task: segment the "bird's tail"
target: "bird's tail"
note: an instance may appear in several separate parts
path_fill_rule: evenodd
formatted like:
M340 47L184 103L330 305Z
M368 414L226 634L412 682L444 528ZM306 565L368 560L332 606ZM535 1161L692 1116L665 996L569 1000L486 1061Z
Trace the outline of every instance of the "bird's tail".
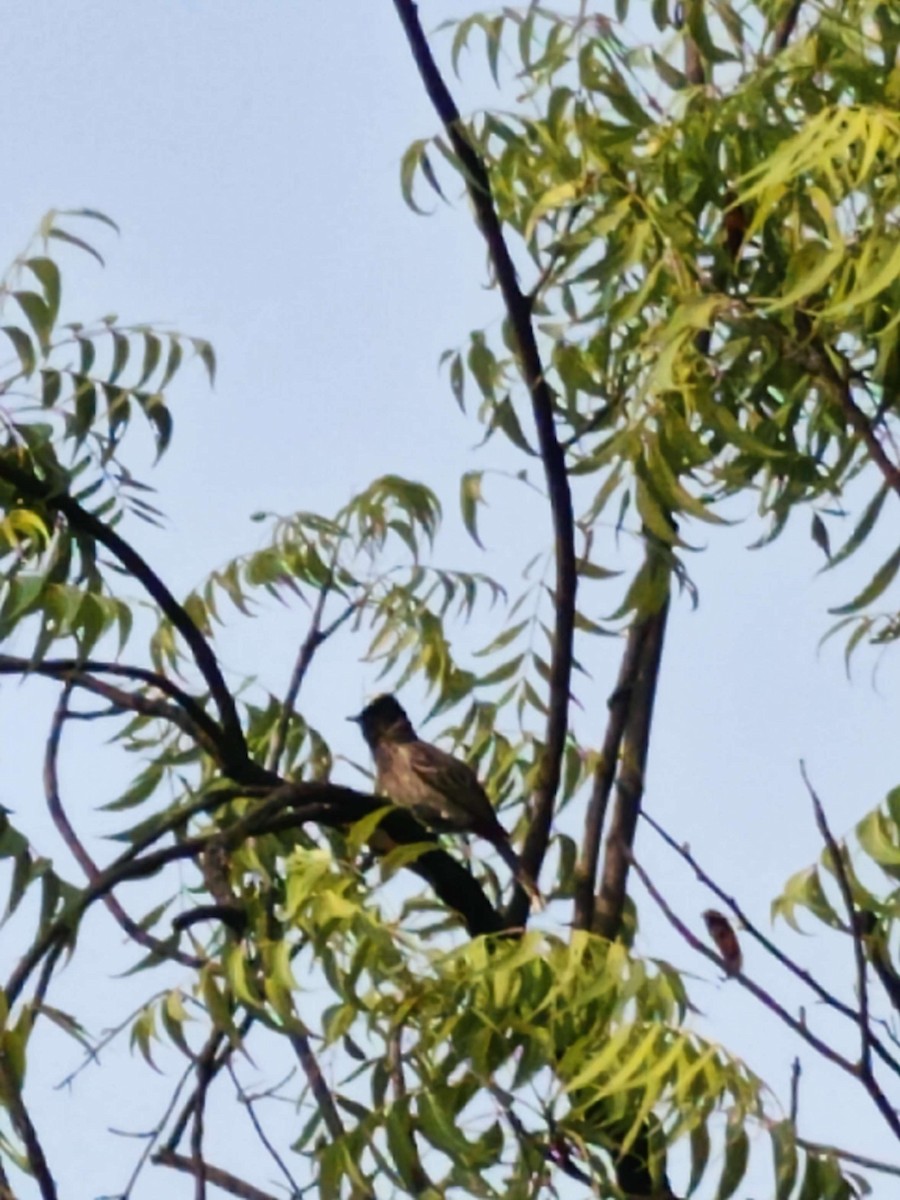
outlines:
M532 909L539 912L546 908L546 903L535 881L523 864L507 838L498 838L494 843L498 852L510 869L516 881L530 898Z

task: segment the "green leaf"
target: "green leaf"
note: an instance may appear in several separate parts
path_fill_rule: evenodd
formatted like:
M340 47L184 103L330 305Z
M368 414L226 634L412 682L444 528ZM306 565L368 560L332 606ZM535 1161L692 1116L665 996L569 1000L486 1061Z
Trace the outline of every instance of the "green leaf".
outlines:
M2 327L3 331L11 341L19 358L23 375L27 378L33 373L36 367L37 357L34 346L31 339L25 331L19 327L7 325Z
M830 559L827 565L822 570L833 568L851 556L864 542L874 527L879 516L884 503L890 491L889 485L885 482L876 492L872 499L867 505L859 521L847 541Z
M27 291L17 291L12 293L24 313L36 336L42 351L46 353L49 348L51 334L54 322L51 310L46 301L35 292Z
M483 471L471 471L463 474L461 479L460 500L462 516L465 527L472 539L481 549L485 549L478 533L477 524L477 510L479 506L485 503L482 492Z
M865 852L883 868L900 868L900 847L897 828L881 811L876 809L861 820L855 830L858 841Z
M748 1134L739 1119L729 1121L726 1133L725 1158L723 1169L715 1200L726 1200L733 1195L746 1175L749 1158L750 1144Z
M841 616L858 612L869 605L880 596L892 583L900 567L900 546L878 570L865 588L851 601L847 604L829 609L830 614Z
M96 249L83 239L64 230L57 226L49 231L48 237L77 247L86 252L96 259L101 266L105 266L104 259Z
M710 1150L710 1138L706 1122L702 1121L692 1129L690 1135L691 1159L691 1171L687 1191L688 1197L694 1193L702 1180L709 1160Z
M54 325L58 317L61 297L61 281L59 269L54 260L44 257L35 257L27 260L25 264L36 276L44 289L44 294L50 318L50 325Z
M217 367L217 363L214 349L212 345L208 340L194 337L190 339L191 344L197 355L201 360L206 370L210 385L214 387Z
M786 1120L771 1126L770 1131L774 1160L773 1164L776 1188L775 1200L789 1200L795 1186L798 1170L798 1157L794 1130L791 1123Z

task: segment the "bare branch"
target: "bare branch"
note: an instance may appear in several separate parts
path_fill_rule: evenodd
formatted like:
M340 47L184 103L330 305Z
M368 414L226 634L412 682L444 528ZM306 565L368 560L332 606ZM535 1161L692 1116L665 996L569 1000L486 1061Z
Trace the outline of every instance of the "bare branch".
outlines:
M88 659L45 659L39 662L0 653L0 674L31 674L63 679L89 672L96 674L110 674L146 684L168 696L182 709L193 725L185 731L201 731L214 752L218 751L222 731L206 713L197 700L165 676L149 669L107 661ZM164 715L171 720L168 710L161 710L157 715Z
M822 1002L856 1024L858 1020L858 1012L824 987L805 969L801 967L760 931L737 902L722 889L701 867L688 849L678 844L675 840L657 821L645 811L640 815L658 834L693 870L698 880L706 886L732 912L744 931L757 942L786 969L813 991ZM900 1074L900 1066L880 1040L873 1033L871 1044L878 1057L896 1074Z
M632 688L627 700L627 713L621 743L621 752L616 783L616 803L606 840L605 857L593 920L593 930L611 941L618 937L626 895L628 875L637 822L641 807L652 717L669 607L668 600L656 613L646 619L646 627L638 653Z
M357 604L349 604L341 615L326 628L322 629L322 621L327 600L331 591L330 584L324 584L321 589L311 618L308 632L300 647L282 707L274 737L267 756L266 768L277 772L285 748L291 717L303 682L317 650L356 610Z
M228 1172L209 1163L203 1162L203 1171L206 1181L240 1200L280 1200L274 1194L266 1192ZM156 1164L169 1167L197 1178L194 1161L191 1157L179 1154L165 1146L153 1156L152 1161Z
M805 1023L797 1019L770 994L741 971L736 971L729 976L738 982L822 1057L861 1083L894 1135L900 1138L900 1118L872 1075L865 1077L859 1065L844 1057L831 1046L811 1032ZM691 947L713 962L721 965L721 959L693 934L669 906L646 872L631 855L631 864L649 893L669 921Z
M594 912L594 897L601 839L610 797L619 763L621 744L630 708L630 701L639 668L648 626L647 620L636 620L629 629L616 685L608 700L609 715L600 756L595 770L591 795L586 810L585 828L576 875L574 902L574 928L589 931L593 928Z
M300 1187L294 1179L283 1159L267 1135L256 1113L253 1101L241 1084L230 1060L226 1064L226 1068L236 1090L239 1101L246 1109L252 1125L261 1143L286 1180L291 1190L292 1197L301 1195Z
M816 823L828 851L838 885L848 916L852 938L855 961L859 1007L857 1018L860 1031L860 1068L865 1078L872 1079L872 1033L869 1016L868 985L863 927L853 897L852 890L841 851L829 827L821 801L812 786L807 774L805 764L802 760L800 764L801 775L812 802Z
M23 1143L29 1167L39 1189L41 1200L58 1200L58 1192L36 1129L22 1097L20 1084L9 1061L7 1053L3 1052L0 1056L0 1085L2 1089L4 1105L8 1110L13 1127Z
M313 1052L308 1038L304 1035L295 1032L289 1035L289 1040L308 1082L326 1127L332 1139L336 1140L345 1134L345 1129L333 1098Z
M64 515L72 528L82 531L109 550L136 581L140 583L185 641L219 711L223 728L219 738L223 757L228 764L240 764L248 758L248 752L235 702L225 681L213 650L198 627L161 579L125 539L66 493L54 492L50 485L4 459L0 463L0 476L29 498L35 500Z
M70 681L63 690L54 714L45 750L44 771L44 787L48 810L63 840L91 884L96 883L101 872L81 842L64 809L59 792L57 762L62 729L68 715L67 702L72 685ZM200 969L204 960L167 945L139 926L126 912L114 894L108 893L102 900L115 920L130 938L164 959L170 959L192 969Z
M900 1165L891 1164L831 1145L814 1142L800 1137L795 1138L797 1145L809 1153L818 1155L831 1156L877 1172L891 1175L900 1176Z
M431 53L413 0L393 0L422 82L460 163L468 192L504 302L519 369L529 392L553 522L556 575L554 594L555 619L549 670L549 701L545 741L529 828L520 858L530 876L537 881L547 848L566 739L573 658L574 623L577 582L573 508L564 452L555 431L553 390L548 385L534 330L530 300L521 289L493 199L488 169L467 135L457 107ZM525 924L531 901L520 887L508 913L511 924Z
M193 1069L192 1063L187 1068L182 1075L161 1117L151 1135L147 1138L143 1149L122 1193L115 1200L128 1200L140 1175L153 1153L153 1148L178 1101L179 1096Z

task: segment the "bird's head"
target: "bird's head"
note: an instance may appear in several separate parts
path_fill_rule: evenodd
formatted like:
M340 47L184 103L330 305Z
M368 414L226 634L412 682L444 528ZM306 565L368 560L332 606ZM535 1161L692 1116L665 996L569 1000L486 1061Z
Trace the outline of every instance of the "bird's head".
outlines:
M406 712L393 695L384 694L378 696L356 715L347 718L359 725L364 738L372 750L382 739L408 740L415 735Z

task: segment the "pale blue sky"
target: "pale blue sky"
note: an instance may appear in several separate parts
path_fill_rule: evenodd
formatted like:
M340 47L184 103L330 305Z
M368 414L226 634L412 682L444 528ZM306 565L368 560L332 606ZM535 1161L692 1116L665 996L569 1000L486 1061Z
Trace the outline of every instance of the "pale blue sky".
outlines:
M0 32L5 225L0 230L0 262L15 257L46 208L89 205L109 213L122 227L121 239L97 230L108 269L73 258L66 315L85 319L114 310L127 320L156 319L211 339L220 357L218 386L212 395L196 369L175 393L175 442L154 477L169 524L163 531L131 524L134 541L176 589L186 590L209 570L260 539L248 515L259 509L332 511L368 480L387 471L428 479L445 501L446 523L438 554L444 562L509 573L543 546L540 520L523 520L519 494L498 483L485 524L486 558L467 540L456 512L459 472L509 462L493 444L477 453L478 428L461 416L436 365L442 349L462 343L470 329L498 320L498 297L487 289L481 241L462 203L422 220L400 201L397 170L405 145L435 128L389 0L242 2L238 0L8 0ZM837 832L844 832L896 782L896 669L888 658L876 693L861 662L857 680L847 683L838 645L815 654L829 605L849 598L863 579L815 579L821 560L803 519L775 548L748 554L753 526L718 532L695 564L701 608L678 602L668 637L651 761L647 804L762 924L779 885L818 852L819 844L796 764L804 757ZM120 1161L99 1156L85 1120L114 1088L122 1126L147 1129L160 1105L122 1071L86 1071L72 1093L40 1093L77 1061L73 1043L56 1040L36 1071L29 1095L60 1169L61 1196L86 1197L121 1188L138 1150L133 1142L116 1143ZM647 902L639 948L697 973L694 1000L710 1018L704 1027L758 1070L785 1097L794 1043L745 993L725 985L663 926ZM31 700L50 691L2 683L0 710L14 732L0 747L0 800L23 812L52 850L41 817L39 758L46 717ZM804 1059L801 1111L804 1135L891 1157L890 1139L862 1098ZM358 661L360 643L328 646L309 677L304 706L344 753L362 755L343 718L374 685L374 671ZM271 612L223 637L223 660L283 690L305 618ZM64 761L70 806L78 813L111 798L117 764L78 751L73 738ZM607 641L583 652L594 678L581 687L580 734L599 738L619 648ZM645 829L637 851L691 921L711 902ZM101 1022L125 1010L99 956L57 983L56 1003L76 1008L90 987L107 1002ZM850 984L851 946L796 938L785 942L805 961ZM135 1197L191 1195L187 1182L147 1174ZM476 6L461 2L420 5L426 27ZM747 967L773 987L776 977L750 946ZM615 607L613 591L598 601L597 618ZM477 94L454 84L464 111ZM853 1102L833 1103L826 1089L833 1085ZM876 1180L875 1200L888 1200L891 1188Z

